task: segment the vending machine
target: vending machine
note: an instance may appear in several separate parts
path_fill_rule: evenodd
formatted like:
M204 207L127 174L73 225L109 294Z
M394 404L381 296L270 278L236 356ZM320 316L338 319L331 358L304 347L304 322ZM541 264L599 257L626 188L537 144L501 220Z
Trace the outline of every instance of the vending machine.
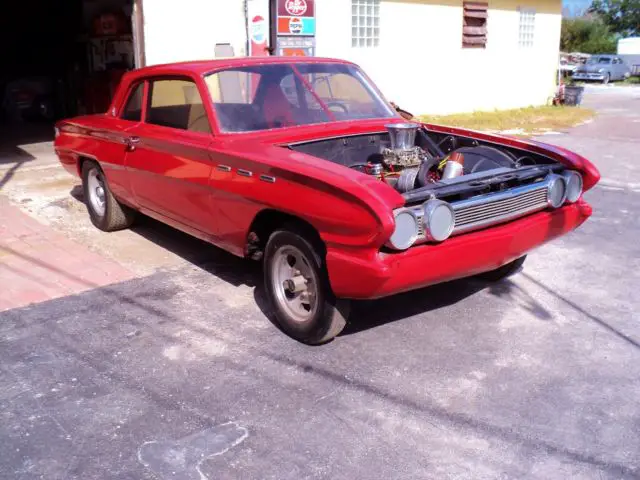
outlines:
M315 55L315 37L316 31L315 0L276 0L272 4L272 16L275 12L274 22L276 29L274 54L281 56L311 56Z

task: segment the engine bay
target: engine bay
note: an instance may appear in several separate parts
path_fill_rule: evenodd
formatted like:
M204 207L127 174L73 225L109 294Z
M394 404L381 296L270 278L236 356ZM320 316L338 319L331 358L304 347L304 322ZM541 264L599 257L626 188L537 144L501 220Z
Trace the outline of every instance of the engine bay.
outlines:
M444 198L448 200L460 200L472 196L506 189L537 181L546 174L564 169L561 165L544 156L507 146L481 141L468 137L432 132L414 123L398 123L386 125L387 132L326 139L290 145L289 148L352 168L375 177L391 186L404 196L409 204L431 198Z

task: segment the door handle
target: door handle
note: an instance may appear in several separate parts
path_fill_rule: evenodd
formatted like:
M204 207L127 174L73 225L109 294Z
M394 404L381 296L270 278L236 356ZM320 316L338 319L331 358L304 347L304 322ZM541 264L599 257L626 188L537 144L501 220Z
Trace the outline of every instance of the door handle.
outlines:
M136 149L136 145L140 142L140 137L136 136L133 136L125 138L126 150L130 152L134 151Z

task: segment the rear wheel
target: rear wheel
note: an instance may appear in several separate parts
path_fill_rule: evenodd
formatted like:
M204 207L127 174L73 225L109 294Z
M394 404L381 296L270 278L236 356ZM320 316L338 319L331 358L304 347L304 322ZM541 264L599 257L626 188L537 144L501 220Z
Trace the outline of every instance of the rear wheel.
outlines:
M349 301L336 299L330 288L323 259L314 243L299 233L289 230L278 230L271 235L266 245L264 259L264 280L266 293L272 306L277 324L286 334L299 341L309 344L319 344L329 341L339 334L345 326L349 307Z
M97 163L93 161L85 161L82 166L83 189L84 197L88 212L91 220L94 225L101 230L109 232L127 228L133 223L135 216L135 211L117 201L111 192L105 179L103 171Z
M480 274L478 277L484 280L491 282L497 282L502 280L520 271L525 261L527 256L525 255L517 259L494 270Z

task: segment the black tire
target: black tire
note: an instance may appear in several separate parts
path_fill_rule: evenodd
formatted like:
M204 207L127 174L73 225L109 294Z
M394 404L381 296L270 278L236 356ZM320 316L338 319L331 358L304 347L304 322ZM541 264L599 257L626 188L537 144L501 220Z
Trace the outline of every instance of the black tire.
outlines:
M527 256L525 255L517 259L494 270L480 274L478 277L485 281L494 282L498 282L520 271L525 261Z
M610 82L611 78L609 73L607 73L602 81L602 84L608 84Z
M330 287L323 257L320 253L321 249L315 242L309 240L305 235L294 230L277 230L270 237L266 245L263 263L265 292L272 308L276 323L284 333L301 342L312 345L325 343L337 336L345 327L350 304L347 300L336 299ZM309 318L297 318L291 311L283 297L284 289L278 283L277 267L282 260L286 258L286 251L300 252L305 262L304 267L310 275L310 281L306 282L308 289L316 292L315 309L309 309ZM294 292L288 292L294 297Z
M132 224L137 213L132 209L118 202L110 190L103 172L99 165L93 161L85 161L82 166L83 193L86 206L92 223L99 229L106 232L116 231L127 228ZM93 175L97 175L101 180L103 188L104 204L104 212L98 211L91 200L92 193L90 192L89 179Z

